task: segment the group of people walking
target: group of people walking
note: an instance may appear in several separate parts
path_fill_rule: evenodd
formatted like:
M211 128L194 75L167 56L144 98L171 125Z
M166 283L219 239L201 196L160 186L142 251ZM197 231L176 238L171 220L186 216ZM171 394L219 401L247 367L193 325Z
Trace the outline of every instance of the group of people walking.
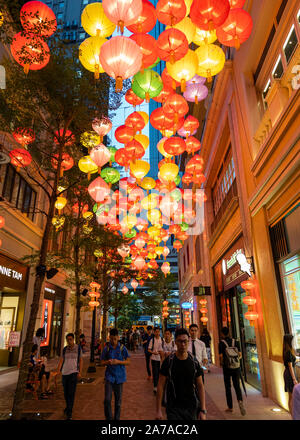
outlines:
M140 342L144 350L146 365L147 379L153 381L153 392L156 396L156 419L163 419L162 407L165 407L168 420L206 420L205 381L204 371L210 372L211 357L210 352L210 346L211 338L206 329L198 339L198 324L191 324L188 330L179 327L175 332L174 339L171 330L166 328L162 338L160 328L148 326L147 331L142 334ZM130 357L124 342L117 329L111 329L108 341L101 352L101 365L106 367L104 380L105 385L104 411L106 420L120 420L123 389L123 385L126 381L126 368L130 363ZM227 407L225 411L233 413L233 401L231 387L232 382L235 391L240 412L244 416L246 412L243 402L241 386L241 350L239 342L229 336L229 331L228 327L223 327L219 344L219 351L220 361L223 371ZM66 335L67 344L64 348L55 375L61 372L66 406L63 413L71 421L77 383L81 377L83 365L82 350L82 344L76 345L73 332ZM283 343L284 379L285 391L289 393L289 408L294 419L300 419L300 387L295 372L296 354L292 345L293 335L285 335ZM50 393L49 386L49 373L47 369L47 358L39 354L42 335L38 334L35 338L33 349L30 360L29 374L39 367L39 379L44 380L43 394ZM112 411L112 395L114 395L114 415Z

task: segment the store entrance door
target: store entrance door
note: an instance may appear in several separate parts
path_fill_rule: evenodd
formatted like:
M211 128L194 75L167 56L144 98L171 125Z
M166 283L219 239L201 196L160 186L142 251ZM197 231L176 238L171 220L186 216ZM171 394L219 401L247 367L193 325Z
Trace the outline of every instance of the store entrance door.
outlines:
M60 356L61 346L62 326L63 322L63 315L64 301L60 299L56 299L54 303L53 317L51 330L50 341L50 357Z

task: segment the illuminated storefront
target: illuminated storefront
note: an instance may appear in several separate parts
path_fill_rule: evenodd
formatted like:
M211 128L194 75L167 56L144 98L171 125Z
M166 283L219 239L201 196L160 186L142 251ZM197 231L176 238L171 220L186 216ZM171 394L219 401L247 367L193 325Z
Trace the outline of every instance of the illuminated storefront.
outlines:
M24 317L26 298L27 281L28 277L28 267L13 259L3 254L0 254L0 369L12 366L17 365L19 353L19 348ZM17 343L11 342L13 335Z
M216 292L216 298L219 329L219 334L221 333L221 329L224 325L229 328L233 337L240 342L242 354L242 368L247 382L261 390L259 364L256 341L255 329L244 316L247 311L247 307L243 302L243 298L247 295L241 286L241 282L249 278L249 273L244 272L238 262L242 260L248 261L239 257L244 255L244 243L241 236L222 257L218 263L214 266L214 273ZM243 269L250 269L250 267L243 267Z

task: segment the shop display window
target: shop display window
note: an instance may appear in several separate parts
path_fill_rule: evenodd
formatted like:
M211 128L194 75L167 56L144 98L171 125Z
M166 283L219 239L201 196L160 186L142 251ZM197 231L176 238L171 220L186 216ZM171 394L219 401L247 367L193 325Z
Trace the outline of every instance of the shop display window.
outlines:
M294 335L294 340L295 348L300 352L300 254L298 254L288 259L281 264L281 269L283 282L283 286L284 290L290 324L291 333Z
M5 293L0 293L0 349L4 349L4 350L8 349L8 345L9 335L10 332L15 330L16 326L17 315L19 302L19 296L6 296Z

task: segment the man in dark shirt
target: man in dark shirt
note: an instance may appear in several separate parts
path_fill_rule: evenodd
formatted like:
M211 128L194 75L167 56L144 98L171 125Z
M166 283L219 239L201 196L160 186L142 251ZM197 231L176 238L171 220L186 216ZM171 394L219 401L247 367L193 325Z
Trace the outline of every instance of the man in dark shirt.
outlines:
M148 375L147 379L150 380L151 380L151 374L150 363L151 353L148 352L149 343L152 338L154 337L153 333L152 326L147 326L147 332L142 335L142 343L145 355L146 365L146 367Z
M157 411L157 419L162 419L162 399L165 385L167 382L166 403L167 420L196 420L199 412L198 418L202 420L206 420L205 394L200 365L198 361L194 359L192 355L188 353L189 334L186 329L177 329L175 335L175 341L177 350L174 354L170 354L163 362L160 371L157 393L157 399L156 403ZM198 402L195 390L195 386L197 387L200 403Z
M234 369L226 367L226 347L237 347L240 360L241 358L240 346L238 342L234 340L234 345L233 343L233 339L229 337L229 331L228 327L223 327L221 331L221 335L222 339L219 343L219 347L220 363L223 368L224 384L225 384L226 398L228 408L224 411L229 412L233 412L233 403L231 389L231 377L233 384L235 390L241 414L245 416L246 412L243 403L242 394L240 386L240 375L241 377L240 367Z

